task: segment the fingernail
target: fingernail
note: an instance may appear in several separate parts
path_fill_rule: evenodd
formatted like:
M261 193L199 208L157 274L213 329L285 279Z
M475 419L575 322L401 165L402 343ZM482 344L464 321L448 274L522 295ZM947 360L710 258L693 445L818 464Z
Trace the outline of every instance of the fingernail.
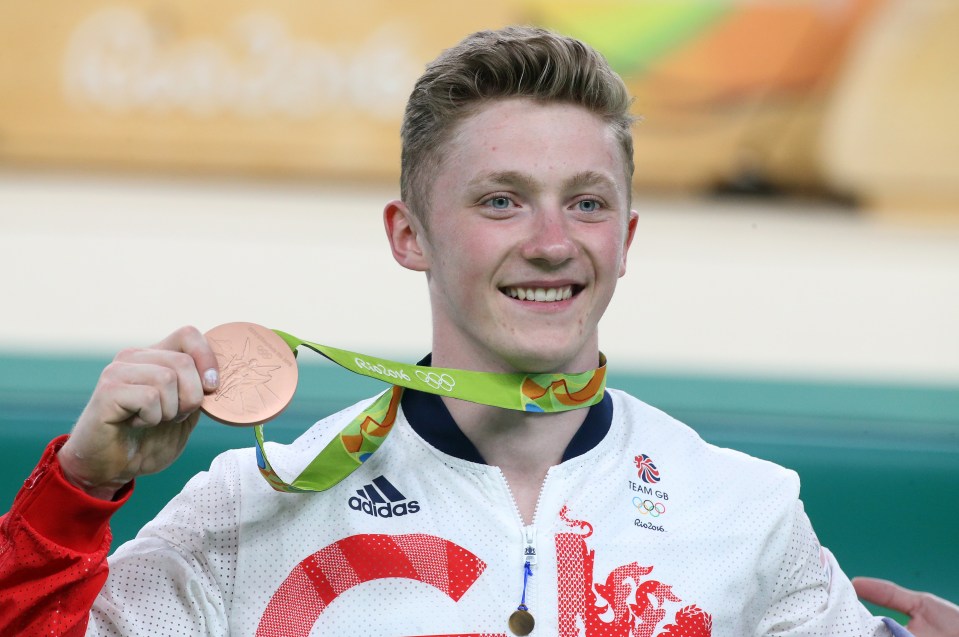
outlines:
M216 369L211 368L205 371L203 375L204 382L207 388L212 389L216 389L218 385L219 381L219 375Z

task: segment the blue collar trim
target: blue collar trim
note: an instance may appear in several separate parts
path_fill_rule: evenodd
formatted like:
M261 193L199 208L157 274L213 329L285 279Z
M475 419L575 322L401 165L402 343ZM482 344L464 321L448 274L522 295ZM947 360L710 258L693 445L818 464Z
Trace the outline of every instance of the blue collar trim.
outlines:
M441 398L437 395L407 389L404 393L401 404L405 415L414 431L435 448L449 455L465 460L481 464L487 464L471 441L466 436L453 419ZM595 447L607 434L611 426L613 412L611 396L606 392L601 402L589 408L586 418L571 440L562 457L563 462L581 455ZM430 365L430 355L417 364Z

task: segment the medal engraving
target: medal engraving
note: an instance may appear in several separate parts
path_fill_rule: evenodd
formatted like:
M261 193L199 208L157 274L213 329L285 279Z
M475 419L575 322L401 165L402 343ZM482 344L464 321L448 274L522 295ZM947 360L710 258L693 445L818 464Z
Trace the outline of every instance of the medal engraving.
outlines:
M288 405L294 394L298 378L298 372L295 357L283 339L267 328L251 323L238 322L224 324L210 330L205 335L217 358L220 375L219 389L204 398L200 409L209 416L225 425L250 426L266 422L280 414Z

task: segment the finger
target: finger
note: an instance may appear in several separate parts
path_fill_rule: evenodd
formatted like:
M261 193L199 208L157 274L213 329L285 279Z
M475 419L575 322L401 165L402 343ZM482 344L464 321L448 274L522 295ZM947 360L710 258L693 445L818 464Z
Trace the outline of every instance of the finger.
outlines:
M131 371L128 377L131 381L146 384L153 384L160 388L161 383L168 382L166 386L172 393L165 395L172 397L174 410L172 414L165 409L165 414L172 420L178 417L184 417L199 408L204 396L204 388L193 358L189 355L181 352L162 349L132 349L122 351L115 360L115 364L127 364L131 366L143 366L143 374L151 373L155 376L144 376ZM161 369L169 370L168 374L161 373Z
M166 365L133 363L115 361L106 368L102 376L101 384L107 396L118 396L128 385L152 387L156 391L155 395L144 393L145 399L158 401L162 421L170 421L186 415L194 408L189 405L183 405L180 395L180 380L178 371ZM200 390L194 389L192 393L201 394ZM131 410L135 412L140 409L132 409L135 405L130 404ZM192 384L196 385L198 381L194 380Z
M855 577L852 582L858 596L862 599L887 608L912 616L921 601L921 594L904 588L890 581L875 578L863 577Z
M177 330L157 344L157 348L180 352L190 356L197 372L202 381L202 388L208 393L213 391L219 386L219 370L216 357L211 347L202 334L195 327L187 326Z
M124 385L118 388L111 396L118 412L127 414L125 420L132 427L138 428L155 426L169 419L164 417L158 390L154 386L144 385Z

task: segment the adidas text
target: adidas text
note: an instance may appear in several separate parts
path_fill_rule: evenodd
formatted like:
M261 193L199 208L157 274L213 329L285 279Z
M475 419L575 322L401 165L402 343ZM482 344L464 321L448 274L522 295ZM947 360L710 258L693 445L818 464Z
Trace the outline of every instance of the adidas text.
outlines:
M349 498L349 505L351 509L363 512L374 517L388 518L396 516L396 517L418 512L420 508L418 501L414 500L408 502L390 503L386 503L375 505L368 500L364 500L356 496Z

